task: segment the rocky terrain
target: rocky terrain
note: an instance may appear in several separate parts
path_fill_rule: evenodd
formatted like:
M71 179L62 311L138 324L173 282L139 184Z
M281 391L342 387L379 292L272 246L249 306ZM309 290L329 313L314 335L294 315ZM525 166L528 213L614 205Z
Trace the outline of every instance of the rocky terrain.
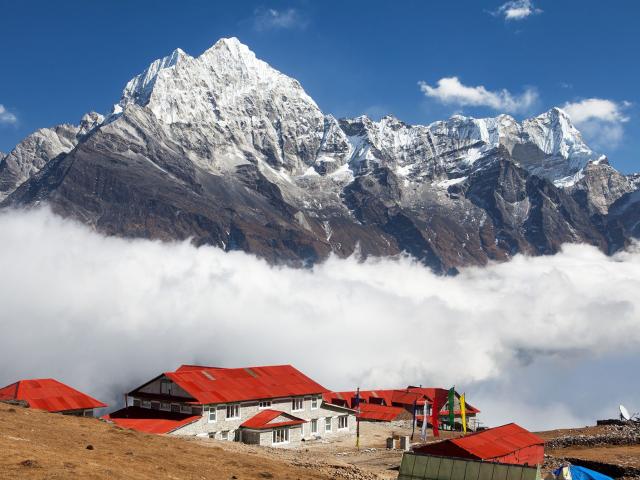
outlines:
M520 122L507 115L483 119L457 116L425 126L409 125L389 115L376 122L365 116L341 120L323 113L298 82L268 66L235 38L223 39L196 58L179 49L154 63L126 84L122 96L109 115L87 114L77 126L67 125L42 129L27 137L0 161L0 205L4 208L49 204L56 213L76 219L110 235L171 240L193 239L195 243L254 253L273 262L308 265L333 255L391 256L408 253L440 273L455 272L459 267L505 260L516 254L553 254L565 242L584 242L612 254L640 235L640 196L637 176L623 176L610 165L605 155L590 150L566 113L557 108Z
M545 440L545 470L551 470L565 464L570 463L590 468L616 478L640 478L640 424L629 424L623 425L611 425L544 432L540 434Z

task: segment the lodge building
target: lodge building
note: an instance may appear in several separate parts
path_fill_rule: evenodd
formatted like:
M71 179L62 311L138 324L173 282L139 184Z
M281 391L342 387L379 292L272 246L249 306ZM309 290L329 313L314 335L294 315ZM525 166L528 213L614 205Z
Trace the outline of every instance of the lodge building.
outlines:
M128 393L126 407L103 418L124 427L152 433L204 436L220 440L237 441L252 444L272 446L295 446L302 442L354 434L356 427L355 411L349 407L329 404L322 399L326 389L290 365L238 368L224 368L184 365L175 371L163 373Z

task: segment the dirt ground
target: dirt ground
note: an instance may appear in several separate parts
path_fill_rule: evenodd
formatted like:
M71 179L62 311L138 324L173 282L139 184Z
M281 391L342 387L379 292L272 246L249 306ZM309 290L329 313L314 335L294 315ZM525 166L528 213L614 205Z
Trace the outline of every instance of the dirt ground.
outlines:
M307 442L302 449L274 449L191 437L185 438L144 434L123 429L96 419L63 416L0 403L0 479L189 479L261 479L266 478L289 479L351 479L358 480L395 479L402 454L399 450L386 450L386 438L392 434L411 435L409 424L361 423L361 446L358 450L352 437L329 442L318 441ZM447 438L448 432L443 432L443 438Z
M393 435L411 435L410 422L386 423L361 422L361 447L357 450L353 436L330 442L322 441L307 442L300 449L276 449L198 438L148 435L123 429L96 419L63 416L0 403L0 479L183 479L187 480L232 479L349 479L358 480L395 479L403 452L386 449L386 437ZM547 450L549 463L564 458L575 458L640 469L640 444L627 445L575 446ZM538 434L548 441L559 437L580 435L597 436L607 432L605 427L587 427L582 429L554 430ZM456 435L443 431L441 439Z
M551 450L547 453L554 456L560 456L570 458L575 458L606 463L628 467L631 467L640 469L640 445L626 445L624 446L583 447L572 447L555 450Z
M212 445L200 445L181 438L149 435L122 429L95 419L71 417L12 406L0 403L0 479L129 479L133 480L152 479L216 479L311 479L350 478L348 468L340 471L325 468L316 470L293 465L279 458L239 451L238 453Z
M354 472L361 476L356 478L387 479L397 479L398 469L402 456L402 452L398 450L386 450L386 438L393 435L411 435L410 422L384 423L361 422L360 450L356 448L355 438L349 437L329 442L323 441L306 442L302 449L276 449L251 446L230 442L222 443L214 440L194 438L191 441L205 445L218 446L228 451L237 452L247 452L267 458L277 458L295 466L301 466L313 470L322 469L327 467L338 470L345 465L355 467ZM441 438L448 438L450 434L446 432L442 432ZM415 438L417 442L419 432L416 432ZM431 436L429 440L434 441Z

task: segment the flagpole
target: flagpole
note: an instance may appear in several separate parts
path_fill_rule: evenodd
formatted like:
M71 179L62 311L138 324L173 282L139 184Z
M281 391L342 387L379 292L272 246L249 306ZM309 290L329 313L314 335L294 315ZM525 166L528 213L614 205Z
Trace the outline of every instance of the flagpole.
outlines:
M416 421L417 421L416 414L416 410L417 400L414 400L413 407L413 417L412 428L411 441L413 441L415 431Z
M357 388L356 397L356 448L360 450L360 417L360 411L359 407L360 399L359 387Z

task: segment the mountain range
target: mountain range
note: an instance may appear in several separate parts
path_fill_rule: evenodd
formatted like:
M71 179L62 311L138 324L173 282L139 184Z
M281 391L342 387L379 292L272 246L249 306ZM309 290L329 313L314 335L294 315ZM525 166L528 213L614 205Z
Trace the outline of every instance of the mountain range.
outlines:
M531 255L553 254L566 242L588 243L611 255L640 236L640 175L623 175L610 165L606 156L590 149L565 112L558 107L520 122L508 115L479 119L459 115L427 125L409 125L390 115L376 121L364 116L341 120L324 113L296 80L273 69L235 38L222 39L196 58L179 49L158 60L128 82L110 114L87 113L76 126L65 124L33 132L6 155L0 153L0 208L26 208L47 203L55 213L75 219L109 235L167 240L191 239L196 245L211 244L227 250L244 250L276 263L308 266L331 255L393 256L407 253L440 273L454 273L461 267L505 260L520 252Z

